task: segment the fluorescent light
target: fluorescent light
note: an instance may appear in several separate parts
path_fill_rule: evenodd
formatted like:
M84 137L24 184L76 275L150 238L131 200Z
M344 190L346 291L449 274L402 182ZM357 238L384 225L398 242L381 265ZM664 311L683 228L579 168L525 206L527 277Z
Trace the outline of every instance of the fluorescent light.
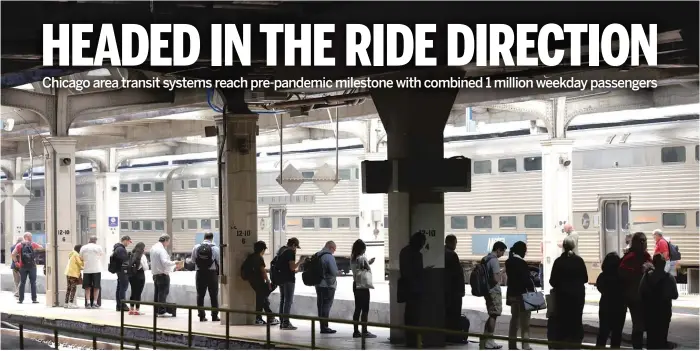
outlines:
M111 76L111 74L109 70L105 68L101 68L99 69L88 71L86 75L88 76L95 77L106 77Z

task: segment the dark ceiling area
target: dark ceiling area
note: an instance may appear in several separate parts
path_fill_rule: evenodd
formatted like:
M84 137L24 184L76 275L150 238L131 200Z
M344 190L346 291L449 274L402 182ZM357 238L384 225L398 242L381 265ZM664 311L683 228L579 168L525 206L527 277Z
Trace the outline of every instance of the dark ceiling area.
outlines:
M405 2L351 2L233 1L205 2L118 1L86 2L65 1L61 2L5 1L0 4L2 33L1 60L3 87L15 86L19 83L39 80L44 76L59 76L95 68L65 67L42 67L42 25L46 23L92 23L98 25L104 23L118 24L132 23L146 26L152 23L188 23L198 28L202 44L198 63L189 67L153 67L148 64L134 68L166 74L172 74L195 78L237 78L243 76L262 76L272 78L325 78L334 79L382 74L402 70L428 70L433 68L416 68L412 63L403 67L344 67L344 23L400 23L410 25L421 23L437 23L438 33L435 37L435 53L440 64L446 61L439 53L445 53L446 40L441 33L449 22L473 25L480 23L501 23L513 25L520 23L533 23L542 25L548 23L597 23L602 25L617 23L627 26L632 23L658 24L658 33L680 31L681 39L659 45L659 64L684 68L698 64L698 2L645 1L633 2ZM253 37L252 67L210 67L209 27L213 23L251 24L266 23L336 23L334 47L328 56L336 56L336 67L265 67L265 45L254 45L265 38ZM564 68L535 68L521 74L540 74L549 70L565 69ZM464 68L466 75L480 76L485 73ZM566 41L560 41L553 48L570 46ZM97 39L96 35L89 38L94 49ZM90 48L83 53L91 57Z

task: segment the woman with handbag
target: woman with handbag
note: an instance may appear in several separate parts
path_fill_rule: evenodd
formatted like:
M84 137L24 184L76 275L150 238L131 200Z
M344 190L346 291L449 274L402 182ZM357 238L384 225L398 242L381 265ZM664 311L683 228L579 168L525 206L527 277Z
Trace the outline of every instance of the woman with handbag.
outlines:
M358 321L367 322L370 303L370 293L369 289L373 289L372 276L370 265L374 263L374 258L369 260L365 257L366 245L361 239L357 239L352 247L351 256L351 267L353 274L353 291L355 303L355 308L353 316L353 321L358 322ZM357 322L354 326L353 338L359 338L363 336L366 338L375 338L375 335L367 331L367 325L362 325L362 333L360 333Z
M69 253L69 260L65 272L67 279L67 287L64 308L77 308L75 301L75 296L78 285L82 284L81 271L83 269L84 265L79 253L82 245L75 245L74 250Z
M535 285L531 278L530 270L524 259L527 249L527 245L521 241L517 241L510 249L509 257L506 261L505 266L507 278L507 287L506 304L511 307L511 317L508 336L511 339L517 338L518 328L521 333L521 338L526 339L530 339L529 332L531 312L525 308L523 296L529 292L535 292ZM517 341L509 340L508 348L512 350L517 349ZM522 342L522 350L532 350L528 342Z
M556 258L553 264L550 279L550 284L556 293L554 301L554 309L557 315L563 317L558 319L554 331L554 341L557 341L580 345L583 339L583 331L582 316L585 303L585 286L588 282L588 277L586 267L582 258L575 254L575 240L570 237L566 237L563 242L563 247L564 251L560 257ZM572 349L572 346L566 346L565 349ZM557 349L561 347L556 346Z
M130 300L135 301L141 301L141 297L145 284L145 272L149 270L149 266L147 258L144 252L145 250L145 244L142 242L138 242L135 246L130 254L127 267L129 283L131 287L131 291ZM144 315L144 313L140 311L140 305L131 303L129 307L129 315Z

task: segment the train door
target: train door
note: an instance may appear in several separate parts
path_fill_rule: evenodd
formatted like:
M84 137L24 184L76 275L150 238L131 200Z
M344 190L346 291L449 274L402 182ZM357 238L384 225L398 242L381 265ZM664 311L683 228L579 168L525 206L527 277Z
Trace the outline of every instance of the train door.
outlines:
M270 206L270 217L272 221L271 230L271 240L272 242L270 246L272 250L271 254L274 256L282 246L286 245L286 213L287 211L285 207L276 207Z
M88 243L88 240L90 236L89 213L87 212L79 212L79 221L78 225L79 231L79 240L80 244L84 245Z
M630 222L630 200L627 195L622 197L610 197L601 199L601 213L602 217L601 234L601 263L607 253L615 251L621 254L626 246L625 237L629 232Z

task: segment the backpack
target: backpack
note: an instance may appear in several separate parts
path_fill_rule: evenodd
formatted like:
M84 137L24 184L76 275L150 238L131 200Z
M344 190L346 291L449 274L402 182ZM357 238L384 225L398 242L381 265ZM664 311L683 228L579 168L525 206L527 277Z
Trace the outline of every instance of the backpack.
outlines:
M136 261L133 253L130 253L128 258L124 263L122 266L122 272L129 276L133 276L137 274L140 263L140 260Z
M483 259L472 271L470 275L470 283L472 294L472 296L482 297L487 295L490 289L489 278L489 274L487 264L494 257L490 257L487 259Z
M214 263L212 245L203 243L199 245L196 253L197 255L196 262L196 266L201 270L208 270L212 265Z
M118 273L121 270L122 266L122 262L116 257L114 251L110 256L109 262L108 265L108 272L114 274Z
M302 279L304 284L308 286L315 286L321 283L324 277L323 272L322 260L320 259L329 252L323 252L319 254L315 254L305 261L304 266L304 270L302 274Z
M277 264L279 257L283 255L288 249L283 247L273 259L270 264L270 279L273 284L278 285L285 283L279 280L283 278L283 274Z
M666 240L669 250L669 260L672 261L677 261L681 260L681 254L677 245L672 244L670 241Z
M252 264L252 255L254 255L255 254L250 254L243 263L241 267L241 277L244 281L248 281L251 277L253 277L254 272L254 268Z
M31 243L22 243L21 250L21 259L22 267L31 267L35 266L35 257L34 250Z

